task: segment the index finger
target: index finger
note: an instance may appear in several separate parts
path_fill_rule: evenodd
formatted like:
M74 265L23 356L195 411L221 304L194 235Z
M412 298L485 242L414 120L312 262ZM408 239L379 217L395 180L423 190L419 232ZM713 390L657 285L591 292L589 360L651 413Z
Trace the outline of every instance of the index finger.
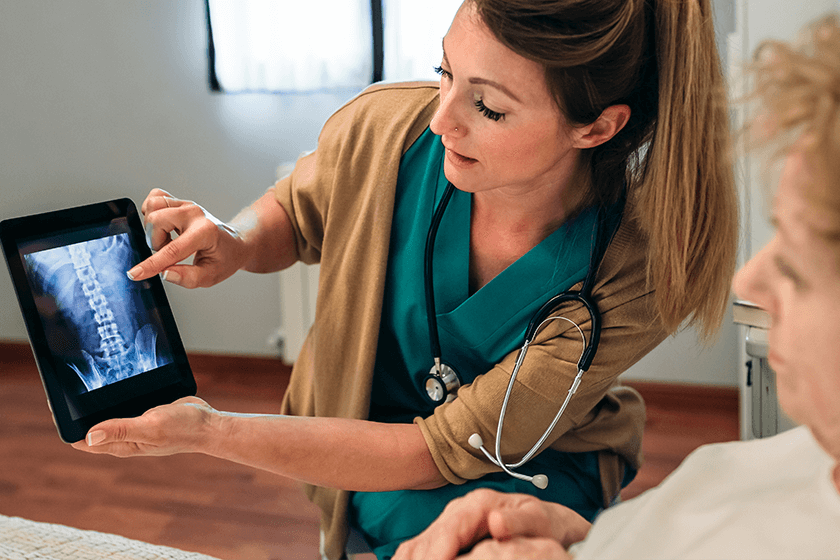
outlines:
M198 244L188 232L169 242L153 255L134 266L126 274L131 280L138 281L144 280L158 274L188 258L197 252L199 248Z
M541 500L532 496L526 496L518 503L512 502L495 509L488 514L488 526L491 536L498 541L518 537L537 537L548 538L559 542L564 548L585 539L591 524L579 514L566 506Z
M571 555L557 542L548 538L534 538L518 537L504 542L488 539L477 544L470 552L463 556L459 556L457 560L502 560L516 558L538 558L542 560L571 560Z
M434 522L419 535L401 545L393 560L412 560L416 559L431 560L452 560L460 550L467 548L488 535L487 516L493 509L512 499L509 495L486 489L479 489L450 502Z
M141 205L140 209L143 216L145 216L153 209L149 207L153 201L161 197L167 197L174 198L169 192L159 188L153 188L146 197Z

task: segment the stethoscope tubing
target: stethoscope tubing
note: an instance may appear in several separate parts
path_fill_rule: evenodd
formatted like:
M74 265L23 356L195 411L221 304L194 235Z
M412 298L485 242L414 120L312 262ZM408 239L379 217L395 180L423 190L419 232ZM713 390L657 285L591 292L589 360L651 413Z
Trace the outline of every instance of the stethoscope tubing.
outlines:
M437 327L433 280L433 257L435 240L444 212L455 189L454 185L449 182L434 213L427 236L425 248L424 261L425 294L428 322L430 345L431 353L439 372L440 368L441 351Z

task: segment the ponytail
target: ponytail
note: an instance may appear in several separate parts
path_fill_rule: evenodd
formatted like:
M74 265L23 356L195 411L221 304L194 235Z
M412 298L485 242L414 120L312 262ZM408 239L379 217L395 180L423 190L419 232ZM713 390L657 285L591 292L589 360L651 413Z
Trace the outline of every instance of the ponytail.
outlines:
M651 250L648 262L648 278L655 290L659 311L668 329L676 329L689 314L689 324L698 322L705 339L710 339L722 320L729 298L731 281L736 265L738 218L731 153L729 120L725 87L715 43L710 0L657 0L655 10L656 55L659 79L656 127L649 146L641 184L632 193L639 222L649 238Z

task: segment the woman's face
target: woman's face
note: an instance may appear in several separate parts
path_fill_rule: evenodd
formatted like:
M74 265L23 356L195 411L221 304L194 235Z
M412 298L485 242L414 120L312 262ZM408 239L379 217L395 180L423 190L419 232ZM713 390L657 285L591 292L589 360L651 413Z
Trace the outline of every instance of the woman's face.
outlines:
M840 258L825 239L815 232L814 228L826 228L831 224L825 212L804 197L803 189L809 182L825 180L815 173L802 155L794 152L786 159L774 205L776 233L772 241L738 273L733 284L738 296L756 303L769 313L772 321L769 333L769 363L776 373L778 397L781 405L791 418L810 427L816 437L833 456L840 458Z
M500 43L483 23L470 2L465 2L457 14L443 42L444 53L440 68L440 107L430 125L433 132L441 137L446 150L445 175L460 191L481 192L499 188L511 189L511 193L519 194L544 186L555 187L572 172L577 161L578 150L573 147L574 129L566 124L547 88L543 68L537 63L521 57Z

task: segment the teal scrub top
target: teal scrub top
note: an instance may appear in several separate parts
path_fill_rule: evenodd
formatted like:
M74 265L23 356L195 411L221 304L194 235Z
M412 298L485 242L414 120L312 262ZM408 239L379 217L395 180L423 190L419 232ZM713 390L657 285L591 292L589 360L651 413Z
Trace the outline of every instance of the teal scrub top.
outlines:
M468 384L522 345L529 321L544 302L584 279L588 267L597 212L590 208L567 222L471 296L469 292L469 258L471 194L456 189L442 218L434 249L434 293L442 359L459 373L462 384ZM379 338L376 356L369 419L382 422L411 423L416 416L430 416L435 408L425 397L424 380L432 365L424 286L424 250L431 218L447 184L443 169L444 149L440 138L427 129L403 156L399 171ZM561 454L548 449L519 470L526 474L546 473L551 481L547 490L537 490L533 485L498 472L461 485L448 485L437 490L357 493L351 497L351 522L365 537L380 558L389 558L400 542L419 533L438 516L448 501L479 487L492 487L505 492L528 492L547 500L559 502L593 516L600 506L601 490L596 454Z

